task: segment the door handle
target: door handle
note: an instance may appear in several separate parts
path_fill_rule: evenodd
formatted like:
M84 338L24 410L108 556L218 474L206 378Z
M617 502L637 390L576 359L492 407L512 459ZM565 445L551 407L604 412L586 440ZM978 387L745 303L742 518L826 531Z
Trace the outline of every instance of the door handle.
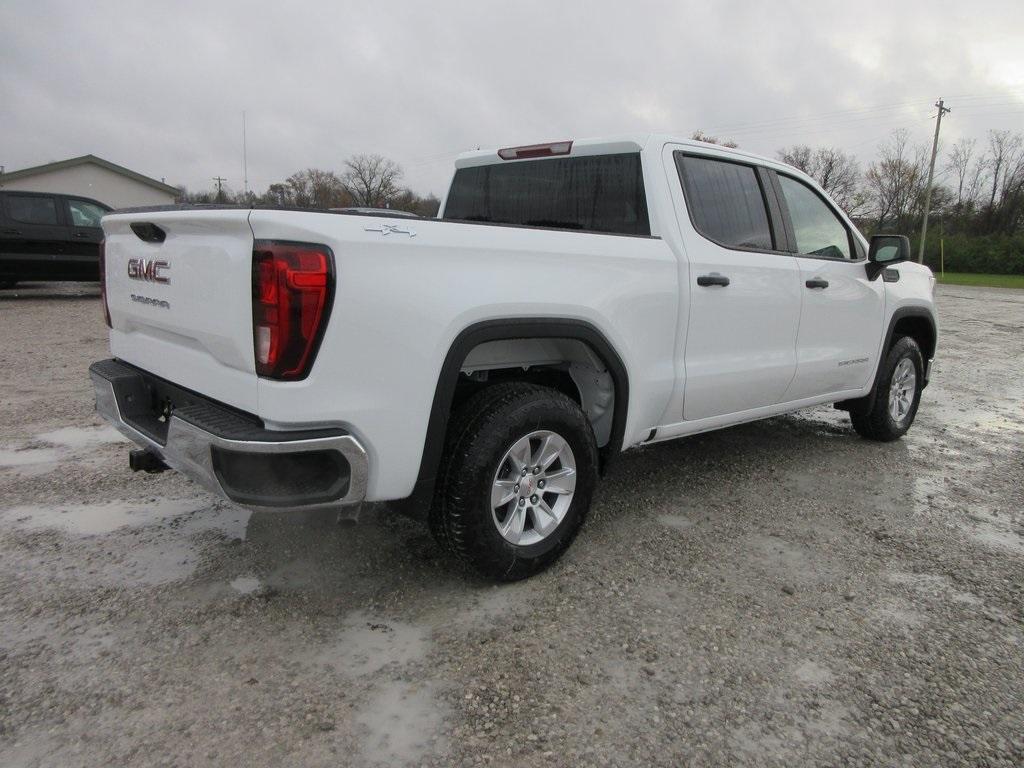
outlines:
M73 237L82 239L90 237L89 233L80 232L76 232Z
M0 229L0 234L9 235L19 235L21 234L20 230L15 229L11 228Z
M824 289L829 286L829 282L821 278L814 278L806 281L805 284L807 288L816 289Z
M707 275L702 275L697 278L697 284L702 287L715 286L720 286L724 287L730 284L729 277L714 272Z

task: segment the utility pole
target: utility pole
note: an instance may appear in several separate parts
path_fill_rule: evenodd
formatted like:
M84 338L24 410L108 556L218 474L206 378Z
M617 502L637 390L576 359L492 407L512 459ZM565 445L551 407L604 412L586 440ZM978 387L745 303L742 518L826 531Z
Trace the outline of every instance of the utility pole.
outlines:
M940 128L943 115L952 111L944 106L944 102L942 98L935 104L938 109L936 124L925 196L921 237L919 245L918 262L923 263L924 253L931 199L932 187Z
M217 200L218 202L222 201L223 196L222 193L222 184L228 180L222 177L217 176L213 178L217 185Z
M243 129L243 161L244 191L247 202L248 200L248 191L247 164L247 152L246 129L246 113L243 109L242 115Z

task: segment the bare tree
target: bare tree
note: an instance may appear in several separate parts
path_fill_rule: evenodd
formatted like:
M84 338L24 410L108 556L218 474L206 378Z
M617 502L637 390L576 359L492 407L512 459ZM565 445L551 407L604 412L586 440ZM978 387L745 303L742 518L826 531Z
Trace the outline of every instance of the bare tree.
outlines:
M969 193L969 175L974 164L972 162L976 143L976 139L961 138L953 147L946 165L946 170L952 173L955 180L957 193L956 206L958 210L962 209L965 201L965 191Z
M263 204L275 206L290 206L295 205L293 189L288 183L274 183L269 185L267 192L261 196L260 200Z
M379 155L361 155L351 157L345 161L346 169L341 178L344 187L350 195L355 205L371 207L387 207L400 191L399 183L403 175L401 168L394 162Z
M926 146L910 146L909 133L905 130L893 131L889 140L878 147L879 159L870 165L864 177L867 191L874 206L876 229L883 229L888 223L898 231L909 231L914 225L914 217L920 214L927 171L929 152Z
M865 196L860 189L861 174L855 157L835 148L822 147L815 149L805 145L796 145L778 152L779 159L799 169L815 179L830 197L850 216L857 216L866 203Z
M699 130L694 131L690 138L693 140L707 143L720 145L729 148L736 148L740 145L731 140L721 140L717 137L704 133L700 128Z
M422 197L407 188L399 191L391 200L391 207L401 210L411 212L424 217L435 217L439 211L440 200L432 194Z
M333 172L312 168L298 172L289 177L286 182L290 198L289 204L301 207L326 208L341 207L350 203L345 186L341 179Z
M986 158L987 168L991 176L991 190L985 216L990 231L1001 231L1010 232L1019 226L1024 210L1024 135L1006 130L989 130L989 148Z

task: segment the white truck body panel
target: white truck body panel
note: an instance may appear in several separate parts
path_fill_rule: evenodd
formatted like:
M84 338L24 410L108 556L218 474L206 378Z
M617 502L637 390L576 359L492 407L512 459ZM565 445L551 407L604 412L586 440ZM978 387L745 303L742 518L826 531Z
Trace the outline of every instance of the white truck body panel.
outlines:
M117 215L104 218L106 293L112 324L110 343L112 355L168 380L242 410L256 412L258 408L252 332L251 277L253 240L246 210L176 210L137 216ZM152 281L140 282L129 279L128 264L130 258L167 262L166 283ZM144 243L129 227L133 221L158 221L167 236L163 243ZM167 302L167 307L150 302Z
M369 499L401 498L412 492L424 443L410 436L425 434L436 381L447 352L458 333L475 323L496 318L554 317L584 320L598 328L616 348L632 375L626 432L635 444L659 419L674 386L673 349L679 291L676 259L659 239L432 221L395 221L416 236L365 231L388 219L258 210L249 219L256 237L320 242L336 253L337 282L333 313L316 364L307 380L297 382L259 381L259 416L270 424L289 429L297 425L330 424L348 428L364 439L372 466L392 468L385 474L370 470Z

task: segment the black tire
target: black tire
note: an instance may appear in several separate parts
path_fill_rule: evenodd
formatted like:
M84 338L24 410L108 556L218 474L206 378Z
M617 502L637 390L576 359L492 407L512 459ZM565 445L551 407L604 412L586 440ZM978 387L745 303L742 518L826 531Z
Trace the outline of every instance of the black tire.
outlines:
M893 441L901 437L908 431L914 420L920 400L924 379L924 366L923 359L919 346L913 338L904 336L897 339L890 348L881 367L875 387L873 402L869 408L867 404L872 398L865 398L865 403L850 410L851 421L854 428L862 437L881 442ZM908 359L912 362L915 374L915 383L913 397L908 411L902 419L896 420L890 412L889 403L889 395L894 373L901 362Z
M499 581L514 581L526 578L548 567L568 548L585 519L597 481L598 461L596 442L589 421L578 405L563 393L550 388L524 383L504 383L489 387L470 398L456 411L450 423L429 521L431 532L441 545L487 578ZM491 508L491 487L502 459L515 442L537 430L548 430L556 433L568 443L576 463L576 486L567 511L555 529L539 542L524 547L507 541L498 530Z

